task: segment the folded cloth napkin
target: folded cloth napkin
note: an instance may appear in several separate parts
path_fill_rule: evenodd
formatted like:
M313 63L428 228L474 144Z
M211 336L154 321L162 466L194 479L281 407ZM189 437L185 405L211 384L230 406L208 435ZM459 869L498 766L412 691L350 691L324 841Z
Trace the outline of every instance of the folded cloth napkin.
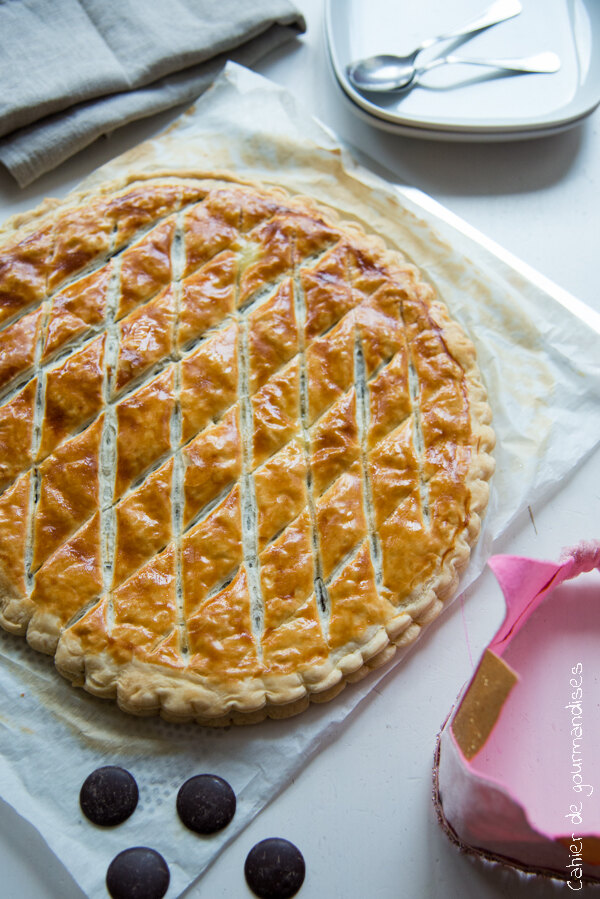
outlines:
M228 58L249 66L275 47L306 29L303 17L288 0L148 0L0 0L0 85L0 159L22 188L98 138L122 125L195 99L207 88Z

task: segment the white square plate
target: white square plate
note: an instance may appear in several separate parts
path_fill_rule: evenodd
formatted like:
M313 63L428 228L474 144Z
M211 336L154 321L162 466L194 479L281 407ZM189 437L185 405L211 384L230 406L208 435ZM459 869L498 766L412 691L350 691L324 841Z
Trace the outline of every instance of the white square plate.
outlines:
M423 76L423 82L405 92L362 95L347 81L346 66L357 59L380 53L407 54L425 38L444 33L472 20L486 8L485 0L423 0L418 4L397 0L326 0L326 28L331 62L339 84L352 103L352 109L374 125L402 135L449 140L509 140L546 135L569 128L591 113L600 103L600 2L596 0L522 0L523 9L520 15L481 32L459 46L444 43L422 55L430 58L451 45L453 54L467 58L529 56L549 49L561 58L561 70L552 74L534 74L497 77L498 72L473 66L451 65L440 67Z

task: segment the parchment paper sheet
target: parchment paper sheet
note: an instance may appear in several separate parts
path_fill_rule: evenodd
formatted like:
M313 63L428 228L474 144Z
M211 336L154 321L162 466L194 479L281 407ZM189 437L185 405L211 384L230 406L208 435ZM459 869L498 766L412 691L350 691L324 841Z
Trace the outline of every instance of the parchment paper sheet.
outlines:
M292 94L239 66L230 63L211 90L165 134L133 150L98 170L81 186L90 186L128 171L208 171L232 169L246 177L276 183L313 196L382 235L420 266L475 342L494 415L497 469L482 537L462 582L466 587L480 574L494 539L504 532L511 520L563 479L600 441L599 335L528 279L416 201L414 194L398 190L353 164L328 131L299 108ZM347 716L390 669L383 669L347 689L338 698L287 721L218 730L168 724L158 719L135 719L119 711L113 703L99 700L71 687L55 671L52 660L31 651L23 639L0 634L0 795L34 825L88 895L103 896L106 867L117 852L132 845L150 845L165 855L171 870L170 899L180 894L322 746L335 737ZM175 814L175 796L184 779L201 772L219 773L231 783L239 800L234 822L220 835L201 839L183 828ZM81 783L95 767L117 763L131 770L140 785L140 803L134 815L121 827L99 831L81 815L77 801Z

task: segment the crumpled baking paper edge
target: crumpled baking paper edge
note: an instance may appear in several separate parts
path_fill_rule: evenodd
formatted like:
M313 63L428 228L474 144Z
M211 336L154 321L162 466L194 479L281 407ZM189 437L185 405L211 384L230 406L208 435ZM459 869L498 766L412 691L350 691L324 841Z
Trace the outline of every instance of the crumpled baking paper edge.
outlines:
M483 531L461 583L462 590L480 575L492 543L529 504L541 498L596 446L600 438L600 372L595 362L597 335L538 286L509 265L499 266L495 255L426 208L411 194L395 188L355 164L330 133L299 106L292 93L231 62L209 91L163 135L144 143L97 170L77 188L82 191L127 173L233 170L243 177L284 185L292 191L309 194L386 238L421 268L475 343L494 414L497 469ZM296 719L222 731L168 724L158 719L131 719L114 707L74 689L55 673L52 662L29 649L21 638L1 635L0 793L23 817L29 819L84 890L94 896L103 894L106 867L117 852L130 845L149 844L163 853L172 871L168 897L175 897L196 880L221 851L327 742L332 740L348 715L390 669L382 669L323 706L313 706ZM220 774L232 783L238 798L237 816L226 831L207 841L187 832L173 812L177 787L200 769ZM92 768L108 763L125 765L139 779L141 803L133 817L118 829L99 832L79 813L77 792ZM52 772L43 778L45 764Z

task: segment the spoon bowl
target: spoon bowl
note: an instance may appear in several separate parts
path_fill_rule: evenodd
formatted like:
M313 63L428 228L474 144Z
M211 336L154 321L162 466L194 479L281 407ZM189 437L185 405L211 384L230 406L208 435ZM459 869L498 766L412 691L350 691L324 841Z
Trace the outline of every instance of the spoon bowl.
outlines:
M378 92L388 92L397 90L407 87L413 80L417 72L415 64L416 57L420 51L416 51L409 55L402 57L390 55L378 55L370 57L348 66L347 71L348 78L355 88L361 91Z

